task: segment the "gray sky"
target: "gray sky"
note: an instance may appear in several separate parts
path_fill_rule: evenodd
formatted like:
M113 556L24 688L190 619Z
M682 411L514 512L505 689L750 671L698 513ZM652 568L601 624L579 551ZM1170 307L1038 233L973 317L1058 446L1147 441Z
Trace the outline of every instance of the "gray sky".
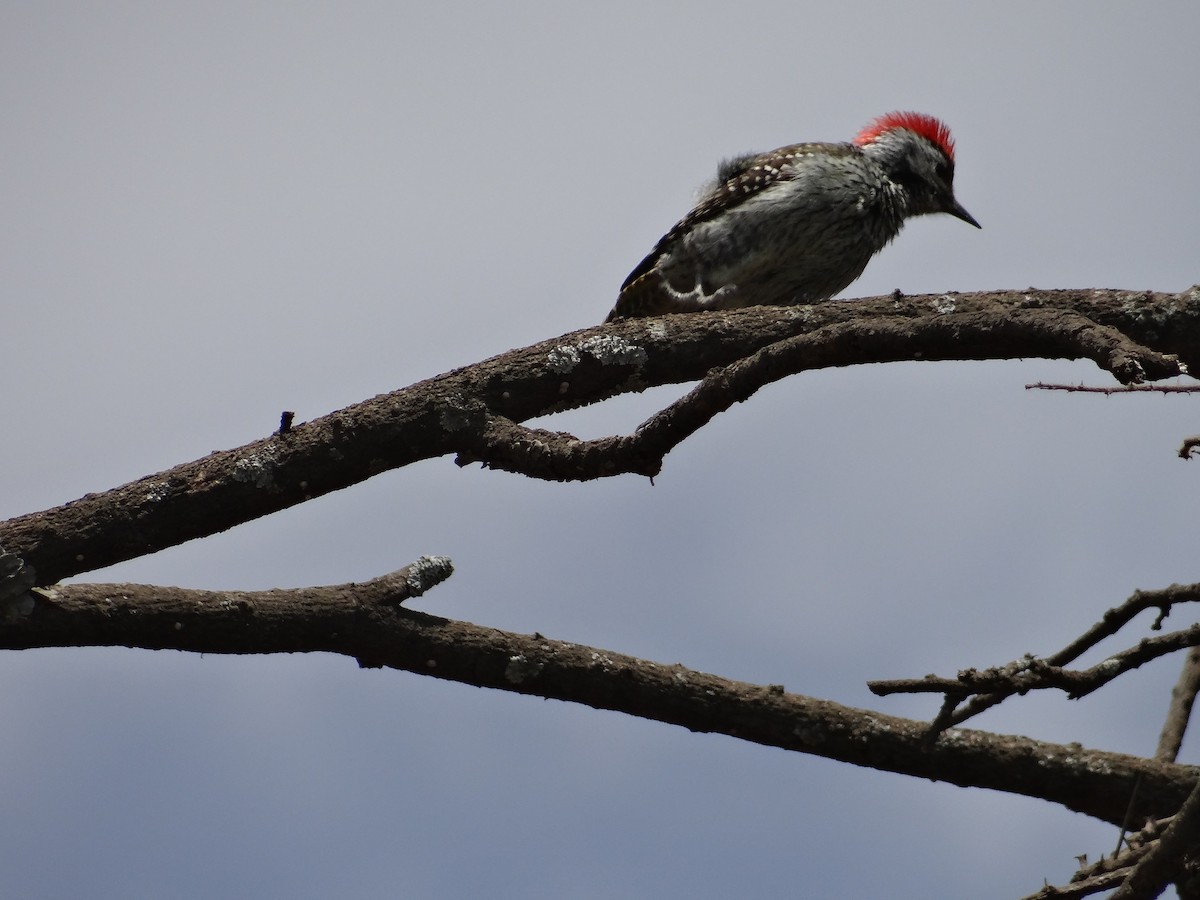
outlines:
M984 230L942 216L913 222L846 293L1094 286L1178 291L1197 281L1197 3L887 3L603 4L5 3L0 10L0 280L8 322L0 356L7 420L0 517L48 507L269 433L284 408L302 419L604 318L625 275L679 216L722 156L802 140L845 140L878 113L911 108L943 116L958 138L957 194ZM1148 396L1113 398L1025 392L1033 380L1108 382L1090 363L895 364L808 374L764 390L673 452L655 486L635 477L564 486L432 460L235 530L86 577L216 588L282 587L369 579L429 552L453 557L457 574L417 605L442 615L594 645L901 715L931 717L934 700L870 697L865 681L994 664L1059 647L1134 589L1199 580L1193 529L1200 470L1173 456L1181 439L1200 430L1194 399ZM0 867L12 897L628 896L1020 897L1116 845L1112 829L1034 801L905 779L594 710L464 687L324 656L227 658L89 648L0 655L3 824ZM1140 754L1152 753L1178 663L1172 658L1081 702L1034 696L984 716L976 726ZM550 420L583 436L627 430L681 390L663 389Z

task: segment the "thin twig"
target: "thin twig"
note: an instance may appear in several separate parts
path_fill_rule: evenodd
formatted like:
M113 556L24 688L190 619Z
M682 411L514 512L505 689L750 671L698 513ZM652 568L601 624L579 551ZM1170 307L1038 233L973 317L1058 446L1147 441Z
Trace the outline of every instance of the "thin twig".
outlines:
M1026 390L1039 390L1096 393L1105 395L1139 393L1186 394L1200 393L1200 385L1159 385L1137 384L1114 386L1090 386L1081 384L1075 385L1037 382L1024 385Z
M1010 697L1033 690L1055 688L1066 691L1073 700L1082 697L1119 676L1151 660L1183 648L1200 644L1200 625L1141 641L1135 646L1114 654L1087 670L1071 670L1064 667L1105 639L1114 635L1137 615L1150 609L1160 610L1150 629L1158 630L1174 604L1200 601L1200 583L1149 591L1136 591L1123 603L1105 612L1100 621L1056 653L1041 659L1028 655L1000 667L982 670L966 669L952 679L930 675L920 679L881 680L868 682L868 686L878 697L898 693L943 693L962 705L949 713L945 704L929 728L932 735L959 724Z
M1073 881L1063 886L1054 886L1048 885L1033 894L1028 895L1021 900L1074 900L1114 888L1123 882L1131 869L1126 868L1107 872L1079 881Z
M1062 900L1066 898L1078 898L1113 889L1123 883L1138 862L1148 854L1173 817L1159 820L1151 820L1143 830L1129 836L1128 847L1109 856L1105 856L1094 863L1081 865L1067 884L1059 886L1046 885L1043 889L1021 900Z
M1195 853L1200 842L1200 781L1198 781L1179 811L1151 849L1137 864L1121 886L1109 900L1152 900L1160 895L1173 878L1183 867L1185 854Z

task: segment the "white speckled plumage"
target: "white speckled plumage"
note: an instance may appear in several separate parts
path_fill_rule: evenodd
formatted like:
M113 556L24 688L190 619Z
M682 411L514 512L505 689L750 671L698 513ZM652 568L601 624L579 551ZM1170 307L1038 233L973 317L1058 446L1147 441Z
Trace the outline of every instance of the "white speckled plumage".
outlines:
M849 144L798 144L724 161L697 205L657 243L654 249L630 274L608 319L766 304L783 305L818 301L837 294L860 275L871 257L895 237L908 217L943 211L979 227L953 195L954 144L946 126L932 117L914 113L891 113L872 122Z

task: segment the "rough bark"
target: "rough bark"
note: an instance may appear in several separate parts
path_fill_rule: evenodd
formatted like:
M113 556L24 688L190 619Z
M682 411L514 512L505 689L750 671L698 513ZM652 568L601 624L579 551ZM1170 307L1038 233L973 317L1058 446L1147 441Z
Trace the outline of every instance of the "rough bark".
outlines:
M37 592L35 607L19 622L0 628L0 646L10 649L56 646L119 646L212 653L333 652L354 658L363 666L396 668L468 684L577 703L859 765L964 786L989 788L1043 799L1116 824L1123 820L1137 779L1137 819L1169 815L1180 807L1196 781L1196 768L1130 756L965 729L950 729L926 747L927 724L786 692L783 686L748 684L670 664L652 662L585 645L493 629L401 608L399 604L414 594L412 566L365 584L254 592L214 592L124 584L75 584Z
M41 586L215 533L357 483L384 471L447 453L545 479L593 478L630 471L653 476L669 449L717 413L765 384L803 370L898 360L972 360L1027 357L1090 358L1126 383L1177 375L1181 365L1200 368L1200 287L1176 294L1090 290L990 292L881 298L786 308L766 307L631 320L580 331L507 353L360 403L235 449L218 452L123 486L0 524L0 547L23 560ZM648 422L648 437L637 434L587 442L517 424L531 418L655 386L704 379L692 394Z

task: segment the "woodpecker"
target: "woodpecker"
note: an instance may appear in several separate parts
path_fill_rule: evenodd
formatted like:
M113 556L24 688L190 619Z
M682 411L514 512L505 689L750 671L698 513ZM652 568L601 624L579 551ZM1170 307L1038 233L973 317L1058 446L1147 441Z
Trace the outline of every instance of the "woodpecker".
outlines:
M798 143L760 154L747 154L724 161L692 210L658 241L652 252L625 279L617 303L605 321L674 312L816 302L834 296L858 278L871 258L897 235L908 217L944 212L977 227L982 227L953 196L954 142L947 125L932 116L914 112L893 112L873 120L848 143Z

